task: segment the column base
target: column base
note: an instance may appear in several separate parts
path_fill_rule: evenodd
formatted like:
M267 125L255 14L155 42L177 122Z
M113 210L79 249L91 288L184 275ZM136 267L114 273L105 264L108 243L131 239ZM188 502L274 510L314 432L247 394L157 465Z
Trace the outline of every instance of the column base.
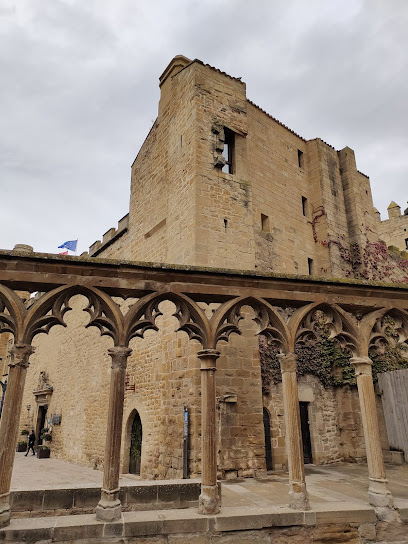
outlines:
M10 515L10 511L4 511L0 513L0 529L5 527L9 525L11 516Z
M385 521L389 522L399 520L399 515L394 506L393 498L390 492L380 493L374 491L369 489L368 496L369 502L374 508L377 518L381 521Z
M11 512L10 506L8 500L9 502L9 493L7 493L0 496L0 528L6 527L10 524Z
M118 499L114 501L108 501L101 499L98 504L95 511L97 519L101 521L112 522L120 520L122 516L121 501Z
M209 515L218 513L220 510L220 504L218 490L218 485L211 486L201 485L201 493L199 497L199 502L198 513L204 515Z
M289 507L296 510L300 510L304 511L310 509L309 499L305 484L294 484L291 488L289 492Z

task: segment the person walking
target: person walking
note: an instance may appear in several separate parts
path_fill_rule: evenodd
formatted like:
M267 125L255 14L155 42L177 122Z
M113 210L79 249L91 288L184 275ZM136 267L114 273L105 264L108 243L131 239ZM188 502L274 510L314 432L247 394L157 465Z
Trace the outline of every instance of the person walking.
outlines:
M26 453L25 456L27 456L31 448L33 455L35 455L34 446L36 438L33 428L28 438L28 448Z

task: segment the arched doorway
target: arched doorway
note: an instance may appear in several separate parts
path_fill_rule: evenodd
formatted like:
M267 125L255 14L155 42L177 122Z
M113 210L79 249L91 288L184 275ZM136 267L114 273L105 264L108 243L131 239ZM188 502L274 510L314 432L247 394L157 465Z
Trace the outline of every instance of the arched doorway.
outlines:
M271 441L270 418L269 411L265 408L263 408L263 419L265 439L265 450L266 470L268 471L272 470L272 454Z
M129 473L134 474L140 474L141 462L142 438L142 425L139 413L135 411L131 432L130 448L129 465Z

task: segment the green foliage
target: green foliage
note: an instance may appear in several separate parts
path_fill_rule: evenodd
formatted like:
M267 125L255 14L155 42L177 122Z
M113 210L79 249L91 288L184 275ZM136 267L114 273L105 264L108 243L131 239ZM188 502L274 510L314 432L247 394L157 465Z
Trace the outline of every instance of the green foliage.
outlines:
M335 340L329 338L322 333L321 337L314 345L305 345L297 346L295 352L297 356L297 372L298 376L309 374L315 375L320 381L325 388L335 385L351 384L355 384L355 375L354 370L349 361L350 357L338 344ZM263 393L269 394L271 384L275 384L281 382L281 375L279 362L277 357L278 351L274 346L269 344L266 338L261 336L259 340L261 367L262 387Z
M319 339L315 344L297 346L295 351L297 356L297 372L298 376L309 374L316 376L325 388L332 386L352 385L356 383L355 371L350 362L350 354L340 347L335 339L330 339L322 328ZM373 363L372 369L374 382L378 381L378 374L389 371L408 368L408 345L398 342L399 337L395 330L394 321L388 317L388 325L386 329L386 336L390 337L390 342L383 345L381 352L369 355ZM269 394L271 385L281 382L281 375L279 362L277 356L280 351L264 337L259 336L259 345L261 366L262 390L264 394Z
M408 368L408 346L405 344L399 343L394 346L390 345L385 346L383 353L369 355L373 362L372 370L373 374L373 380L378 381L378 374L389 371Z
M23 436L25 435L29 435L29 431L27 429L23 429L21 432L22 437Z

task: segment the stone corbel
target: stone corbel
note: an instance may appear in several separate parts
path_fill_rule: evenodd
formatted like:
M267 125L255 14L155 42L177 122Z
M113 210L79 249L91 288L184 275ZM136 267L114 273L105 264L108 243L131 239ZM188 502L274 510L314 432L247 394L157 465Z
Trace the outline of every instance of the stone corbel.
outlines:
M217 123L213 123L212 128L212 132L215 138L213 155L214 159L214 168L222 168L226 164L226 160L223 154L225 140L225 136L224 127Z

